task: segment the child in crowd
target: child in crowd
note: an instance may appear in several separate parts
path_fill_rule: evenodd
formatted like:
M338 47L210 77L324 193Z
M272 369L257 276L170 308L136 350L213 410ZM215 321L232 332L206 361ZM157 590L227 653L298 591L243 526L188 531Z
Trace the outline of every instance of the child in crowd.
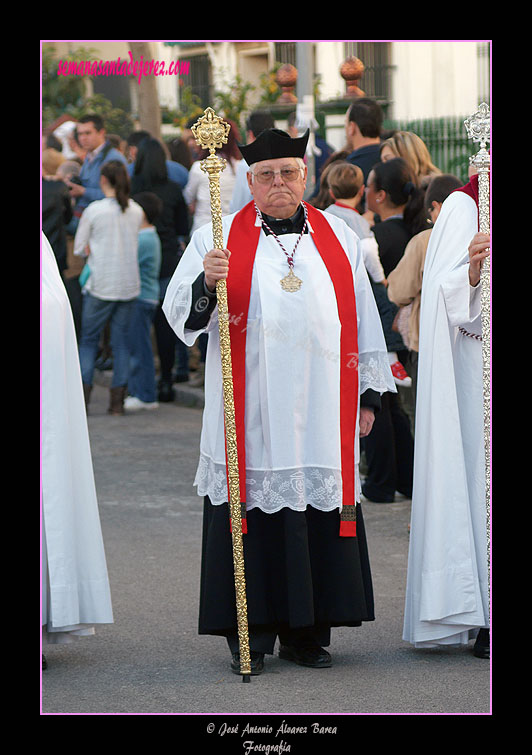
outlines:
M369 275L375 283L385 283L385 277L382 265L380 261L377 242L367 220L359 214L357 208L363 196L365 188L362 170L356 165L342 161L331 163L322 174L322 182L324 177L328 185L330 196L334 203L327 207L325 211L342 218L361 240L364 262Z
M141 291L135 303L135 308L129 332L130 340L130 366L128 384L128 395L124 403L125 410L151 409L158 408L155 369L151 333L151 329L159 300L159 275L161 263L161 244L154 223L162 211L162 200L152 192L142 192L134 195L134 201L143 209L143 219L138 235L138 258L141 286Z

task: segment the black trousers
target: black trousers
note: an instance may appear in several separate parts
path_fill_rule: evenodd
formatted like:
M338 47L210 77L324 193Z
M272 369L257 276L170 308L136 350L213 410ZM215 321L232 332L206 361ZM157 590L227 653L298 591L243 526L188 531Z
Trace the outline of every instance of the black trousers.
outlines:
M357 506L357 538L339 537L339 511L323 512L309 506L306 511L298 512L285 508L274 514L267 514L256 508L247 512L248 533L243 535L248 625L251 651L271 653L277 636L284 645L311 640L323 646L330 644L330 629L336 626L360 626L362 622L374 620L374 606L371 574L361 506ZM236 607L231 535L229 525L228 503L214 507L206 497L204 504L200 599L199 633L225 636L233 653L238 649Z
M362 486L363 493L369 500L379 502L392 502L396 491L410 498L412 494L413 476L414 442L409 419L403 408L398 394L386 392L381 396L381 410L376 413L371 433L360 441L365 453L368 471L367 476Z
M170 325L160 305L159 304L153 321L160 366L160 377L162 382L172 383L172 371L174 366L175 360L177 337Z

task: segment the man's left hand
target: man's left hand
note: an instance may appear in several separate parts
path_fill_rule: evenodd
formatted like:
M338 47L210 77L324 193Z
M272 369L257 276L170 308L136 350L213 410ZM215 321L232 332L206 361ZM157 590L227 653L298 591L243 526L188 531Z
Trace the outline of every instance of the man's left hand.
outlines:
M372 409L365 407L360 407L360 418L359 422L360 432L359 434L361 438L366 437L371 431L374 421L375 417L374 412Z
M78 184L73 183L67 180L64 180L70 191L70 195L73 197L78 197L82 196L85 192L85 187Z

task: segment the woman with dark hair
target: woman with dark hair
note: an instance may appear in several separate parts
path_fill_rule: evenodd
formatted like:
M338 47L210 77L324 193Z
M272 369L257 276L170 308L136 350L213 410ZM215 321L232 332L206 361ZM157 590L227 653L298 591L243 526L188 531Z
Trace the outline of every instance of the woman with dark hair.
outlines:
M139 143L135 166L132 178L133 184L132 183L134 194L139 184L148 185L167 182L168 178L166 163L166 154L162 145L156 138L147 137Z
M79 350L86 405L88 406L92 386L94 367L99 345L100 336L106 324L110 322L110 343L113 354L113 373L109 414L122 414L129 371L129 327L136 299L140 292L140 282L137 253L138 247L138 233L143 217L143 211L130 197L129 179L125 164L112 160L101 166L100 185L105 198L90 203L81 216L74 242L74 255L88 257L88 275L83 291L82 316Z
M177 370L179 379L188 379L188 350L171 329L161 308L168 284L178 264L188 240L189 230L189 216L180 186L176 183L168 179L165 150L160 142L153 138L146 138L139 145L132 181L132 194L143 192L152 192L160 198L163 204L162 211L154 223L161 245L161 264L159 278L160 289L159 304L154 320L154 326L160 369L158 392L158 400L164 402L172 401L174 397L172 369L176 360L176 349L178 362Z
M369 210L377 215L380 221L375 223L372 228L378 244L382 264L386 276L393 270L403 255L405 247L412 236L430 227L424 206L424 190L417 187L406 162L400 157L384 162L377 163L369 173L366 190L366 202Z
M369 172L366 191L367 209L379 217L372 227L379 249L379 255L386 278L402 258L406 247L412 236L429 227L424 202L424 191L416 187L406 163L401 157L377 164ZM363 494L371 501L383 503L394 502L396 491L409 499L412 493L414 440L409 418L403 408L399 394L387 392L381 396L381 411L376 414L372 433L361 441L366 457L367 475L362 487ZM404 388L411 387L411 380L402 364L408 357L408 351L400 334L391 328L399 308L388 298L385 284L371 281L382 324L388 350L391 368L396 384Z
M178 137L169 142L167 145L170 155L171 160L184 166L189 171L193 163L193 157L189 147L185 141L182 138Z

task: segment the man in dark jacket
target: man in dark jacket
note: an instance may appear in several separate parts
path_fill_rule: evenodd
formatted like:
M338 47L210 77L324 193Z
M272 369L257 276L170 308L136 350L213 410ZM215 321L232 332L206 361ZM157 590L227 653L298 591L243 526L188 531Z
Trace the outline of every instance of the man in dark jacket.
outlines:
M347 162L357 165L362 169L365 183L371 169L380 159L380 149L383 115L381 107L374 99L358 97L350 106L346 114L346 121L345 128L347 143L353 150L346 158Z
M104 120L98 115L88 115L81 117L76 127L77 137L82 148L87 149L87 154L79 175L80 184L69 181L65 181L70 191L70 195L76 199L73 222L68 231L74 235L80 217L84 209L93 201L105 198L100 187L100 172L102 165L110 160L118 160L127 165L125 156L115 148L107 141Z

